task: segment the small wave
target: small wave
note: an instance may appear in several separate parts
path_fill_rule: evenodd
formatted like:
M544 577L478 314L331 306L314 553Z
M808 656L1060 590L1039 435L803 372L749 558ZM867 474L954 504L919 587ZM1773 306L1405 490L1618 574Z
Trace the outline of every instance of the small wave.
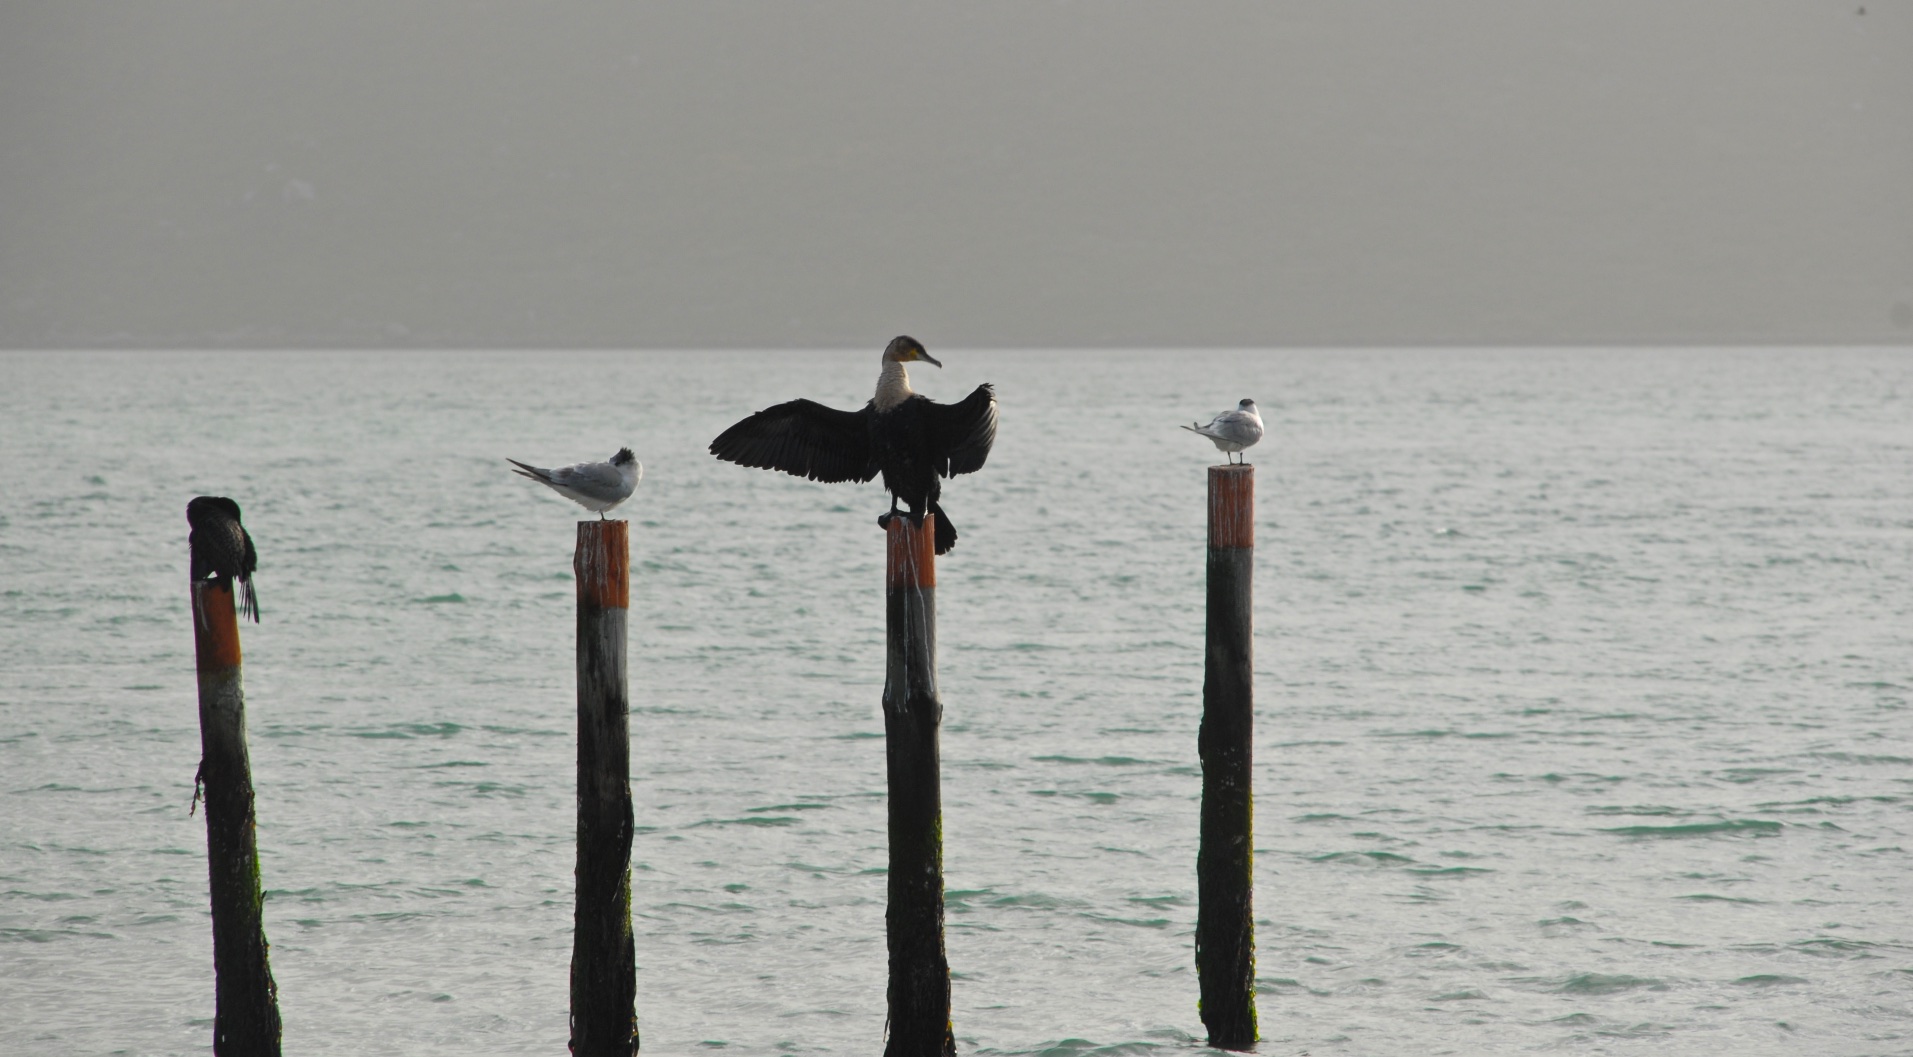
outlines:
M418 737L449 737L457 734L467 728L452 722L429 723L405 723L391 724L383 728L350 732L350 736L371 739L408 739Z
M1416 861L1408 857L1381 851L1362 851L1358 852L1336 852L1310 857L1308 861L1319 863L1341 863L1365 866L1395 866L1412 864Z
M781 827L801 824L802 820L792 816L755 816L751 817L728 819L710 819L689 824L686 828L697 828L711 826L739 825L761 827Z
M474 796L487 799L495 797L522 798L530 791L527 785L498 782L439 781L434 783L434 787L468 789Z
M1047 797L1067 797L1085 799L1102 806L1113 804L1119 799L1119 794L1108 792L1082 791L1032 790L1032 795Z
M113 933L77 930L55 930L12 927L0 927L0 943L17 942L40 943L49 943L69 939L118 939Z
M1032 1050L999 1050L986 1047L975 1052L990 1057L1129 1057L1133 1055L1150 1054L1168 1048L1162 1044L1139 1041L1103 1045L1079 1038L1069 1038L1043 1044Z
M1729 768L1720 772L1721 779L1738 784L1745 784L1759 781L1778 776L1801 773L1795 769L1777 768Z
M1819 937L1812 939L1796 941L1788 944L1788 948L1811 956L1838 958L1854 956L1867 957L1878 957L1871 953L1883 945L1871 941L1839 939L1828 937Z
M1783 823L1765 820L1743 819L1670 826L1633 826L1606 828L1599 831L1631 838L1680 838L1697 836L1736 835L1770 836L1779 834Z
M1430 865L1417 865L1408 869L1409 873L1419 877L1435 879L1464 879L1473 876L1495 872L1488 868L1466 867L1441 867Z
M1169 918L1128 918L1091 912L1085 912L1080 915L1087 919L1142 928L1161 929L1168 927L1174 923Z
M1006 894L989 900L985 904L994 907L1040 909L1072 909L1087 906L1083 901L1041 893Z
M1842 763L1848 763L1866 766L1902 766L1913 764L1913 758L1894 755L1857 754L1844 752L1818 752L1805 754L1810 758Z
M1556 993L1582 995L1609 995L1634 990L1645 990L1660 991L1667 990L1668 986L1661 980L1622 974L1585 973L1570 976L1550 989Z

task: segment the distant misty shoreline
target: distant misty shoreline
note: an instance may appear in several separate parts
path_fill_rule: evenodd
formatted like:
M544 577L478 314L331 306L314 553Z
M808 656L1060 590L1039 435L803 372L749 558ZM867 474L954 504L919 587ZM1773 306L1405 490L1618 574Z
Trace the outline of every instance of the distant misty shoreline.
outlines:
M106 351L409 352L506 352L510 351L593 352L849 351L879 346L884 338L869 336L838 341L694 341L637 343L608 341L443 339L412 341L372 340L358 341L333 338L193 337L112 335L50 340L36 344L0 344L0 351L21 353ZM1913 350L1913 332L1865 337L1770 336L1750 337L1617 337L1520 340L1448 338L1413 340L1359 339L1262 342L1022 342L1003 340L926 341L938 348L986 351L1117 351L1226 350L1261 351L1444 349L1529 350L1578 349L1774 349Z

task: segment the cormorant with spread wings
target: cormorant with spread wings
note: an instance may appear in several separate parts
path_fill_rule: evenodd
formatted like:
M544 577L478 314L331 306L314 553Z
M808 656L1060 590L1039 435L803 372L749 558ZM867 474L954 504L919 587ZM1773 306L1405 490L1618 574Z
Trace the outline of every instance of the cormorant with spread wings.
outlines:
M869 481L880 473L892 497L891 510L878 520L887 525L902 500L913 523L921 525L924 513L936 514L935 553L949 551L959 535L939 505L940 478L974 472L984 465L996 436L997 408L992 385L982 384L960 402L945 405L913 392L903 364L920 360L941 367L914 338L899 335L883 352L882 369L873 399L857 411L838 410L803 398L769 407L729 427L712 442L709 451L718 458L753 467L774 469L822 482Z

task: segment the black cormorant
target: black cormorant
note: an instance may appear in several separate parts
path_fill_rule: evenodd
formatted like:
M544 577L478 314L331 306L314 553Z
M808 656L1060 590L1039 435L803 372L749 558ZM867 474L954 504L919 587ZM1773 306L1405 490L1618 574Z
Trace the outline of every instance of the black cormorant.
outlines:
M908 505L911 521L921 526L924 513L936 514L935 553L948 552L959 535L939 505L940 477L974 472L984 465L996 435L997 409L992 385L982 384L957 404L939 404L912 391L903 364L919 360L941 367L914 338L899 335L884 350L881 372L874 398L860 410L845 412L803 398L769 407L731 426L712 442L709 451L718 458L753 467L775 469L821 482L868 481L880 473L892 497L891 511L878 519L881 525L897 514L898 500Z
M194 581L213 580L230 589L230 582L237 580L242 586L240 612L258 623L259 613L252 577L257 564L253 542L241 522L241 512L236 502L227 497L199 496L188 502L187 517L192 530L189 536L190 576Z

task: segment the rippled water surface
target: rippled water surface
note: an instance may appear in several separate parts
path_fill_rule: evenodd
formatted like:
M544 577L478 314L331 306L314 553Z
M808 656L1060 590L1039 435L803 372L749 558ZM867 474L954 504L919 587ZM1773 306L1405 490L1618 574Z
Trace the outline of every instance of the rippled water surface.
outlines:
M933 347L948 367L913 372L920 389L943 400L995 381L1004 423L988 467L945 488L963 542L938 567L949 947L959 1050L983 1055L1200 1052L1193 956L1206 443L1174 427L1255 396L1271 427L1257 450L1257 977L1265 1053L1913 1054L1913 359L1864 351L974 353ZM715 462L702 445L743 413L797 395L854 406L875 382L876 348L851 354L0 355L0 1054L207 1053L213 1002L202 819L187 814L198 753L183 506L199 492L235 496L258 543L263 624L245 629L246 683L269 936L290 1054L562 1054L566 1035L574 784L571 551L578 508L506 471L505 455L549 465L635 448L648 467L632 520L631 677L639 1009L646 1053L875 1054L885 1025L880 487L819 484Z

